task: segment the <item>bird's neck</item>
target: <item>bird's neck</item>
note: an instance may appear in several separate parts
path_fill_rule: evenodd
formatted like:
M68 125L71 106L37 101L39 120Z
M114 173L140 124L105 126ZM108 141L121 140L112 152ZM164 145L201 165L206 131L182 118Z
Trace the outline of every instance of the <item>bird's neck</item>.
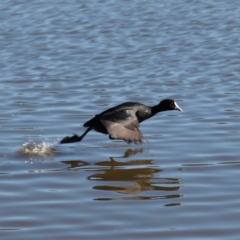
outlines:
M163 108L159 105L155 105L157 106L153 106L152 109L152 116L153 116L159 112L165 111L168 110Z

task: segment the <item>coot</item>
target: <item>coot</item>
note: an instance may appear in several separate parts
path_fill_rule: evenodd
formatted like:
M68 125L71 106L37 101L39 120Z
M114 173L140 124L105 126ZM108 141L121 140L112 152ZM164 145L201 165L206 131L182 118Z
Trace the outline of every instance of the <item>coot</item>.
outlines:
M67 137L63 138L60 142L61 144L77 142L82 140L89 131L94 130L101 133L105 134L109 134L109 139L121 139L129 143L133 142L137 143L141 143L144 139L140 130L139 129L139 124L143 121L153 116L159 112L170 110L178 110L182 112L182 110L173 99L166 99L161 101L158 105L151 107L135 102L127 102L119 105L115 107L109 109L97 115L85 123L83 126L88 128L81 136L76 135L76 134L71 137Z

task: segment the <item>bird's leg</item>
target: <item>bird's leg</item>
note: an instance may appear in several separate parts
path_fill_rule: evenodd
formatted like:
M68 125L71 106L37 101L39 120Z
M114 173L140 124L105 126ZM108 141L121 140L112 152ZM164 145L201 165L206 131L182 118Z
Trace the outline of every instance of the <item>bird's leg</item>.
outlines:
M68 136L62 139L59 143L61 144L70 143L77 142L81 141L90 130L92 130L92 128L90 127L80 136L79 136L76 134L75 133L72 137L68 137Z

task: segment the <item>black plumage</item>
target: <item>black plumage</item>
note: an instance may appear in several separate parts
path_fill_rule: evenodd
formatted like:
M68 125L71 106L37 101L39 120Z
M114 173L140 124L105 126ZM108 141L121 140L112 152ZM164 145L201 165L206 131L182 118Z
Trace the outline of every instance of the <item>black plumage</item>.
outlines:
M135 102L127 102L119 105L115 107L109 109L97 115L85 123L83 126L88 128L81 136L76 135L76 134L71 137L67 137L63 138L60 142L61 144L65 143L69 143L81 141L87 133L93 129L98 132L105 134L109 134L109 139L121 139L129 143L133 142L138 143L142 143L143 139L144 139L140 130L139 129L139 124L143 121L153 116L159 112L170 110L177 110L182 111L182 110L173 99L166 99L161 101L158 105L151 107Z

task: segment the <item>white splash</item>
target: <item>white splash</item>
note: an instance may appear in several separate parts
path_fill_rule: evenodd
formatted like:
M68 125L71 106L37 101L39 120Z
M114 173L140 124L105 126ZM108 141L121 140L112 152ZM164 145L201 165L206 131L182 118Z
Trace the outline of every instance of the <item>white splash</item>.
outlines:
M53 156L56 155L56 152L53 146L54 144L55 146L54 142L53 144L47 142L37 143L36 143L32 141L30 142L28 142L24 143L22 147L19 151L20 154L29 156L30 158L26 161L24 162L28 163L32 163L37 161L46 162L50 162L53 160Z
M53 149L53 144L48 143L44 142L40 143L36 143L32 141L30 142L24 143L21 149L20 150L21 153L31 154L44 155L55 155L54 148Z

